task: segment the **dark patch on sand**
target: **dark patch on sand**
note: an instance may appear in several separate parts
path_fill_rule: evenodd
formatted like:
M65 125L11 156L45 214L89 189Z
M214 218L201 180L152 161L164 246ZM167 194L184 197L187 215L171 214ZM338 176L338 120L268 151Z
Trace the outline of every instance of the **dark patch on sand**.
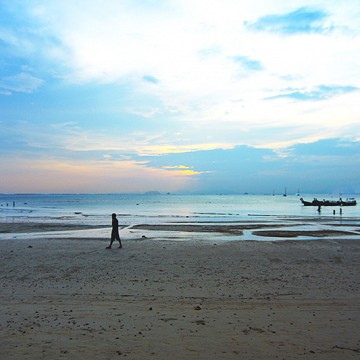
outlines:
M37 223L31 222L33 223L0 223L0 233L24 233L45 232L62 231L83 230L87 230L110 227L108 226L102 226L96 225L98 226L90 225L69 224L47 223Z
M294 238L300 236L316 237L317 238L332 236L359 235L352 232L343 231L329 230L303 230L299 231L285 230L261 230L259 231L254 231L252 235L267 237Z
M142 224L133 226L132 229L150 230L159 231L170 231L193 232L214 232L230 234L234 234L238 235L243 233L243 230L250 230L267 228L271 227L272 228L287 227L290 225L274 224L257 224L235 225L209 225L185 224L181 225L175 224L158 224Z

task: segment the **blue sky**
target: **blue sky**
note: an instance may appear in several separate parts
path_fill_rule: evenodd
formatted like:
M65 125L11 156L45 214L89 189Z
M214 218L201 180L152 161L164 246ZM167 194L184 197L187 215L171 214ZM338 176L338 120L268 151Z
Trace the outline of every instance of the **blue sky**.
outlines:
M26 0L0 0L0 158L1 164L0 193L53 192L130 193L156 190L164 192L235 193L282 193L286 185L288 192L360 193L360 2L356 0L295 0L291 1L229 0L105 0Z

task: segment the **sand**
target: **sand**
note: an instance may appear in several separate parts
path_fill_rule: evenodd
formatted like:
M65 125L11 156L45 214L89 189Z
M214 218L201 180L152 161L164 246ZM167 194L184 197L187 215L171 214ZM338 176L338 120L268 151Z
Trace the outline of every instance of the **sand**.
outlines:
M360 359L360 290L359 281L360 259L360 241L332 238L304 241L289 240L277 241L214 241L207 231L194 241L178 241L141 238L123 239L124 249L105 250L109 240L53 238L50 231L46 239L5 239L0 241L1 359L267 359Z

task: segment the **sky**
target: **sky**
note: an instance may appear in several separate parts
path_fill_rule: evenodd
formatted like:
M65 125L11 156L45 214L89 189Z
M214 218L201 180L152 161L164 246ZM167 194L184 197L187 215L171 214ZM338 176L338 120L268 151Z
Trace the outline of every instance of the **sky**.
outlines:
M253 193L290 193L360 193L360 0L195 0L0 0L0 193L140 193L150 191L178 193L230 194Z

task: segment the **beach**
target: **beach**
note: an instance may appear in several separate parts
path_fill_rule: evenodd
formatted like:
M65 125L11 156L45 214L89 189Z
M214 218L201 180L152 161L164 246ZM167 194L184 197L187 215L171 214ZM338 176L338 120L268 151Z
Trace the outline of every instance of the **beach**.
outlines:
M124 248L107 250L108 239L52 237L51 226L45 238L4 239L0 241L1 273L1 359L85 359L112 359L116 358L139 359L358 359L360 350L360 289L359 285L360 253L360 241L326 234L325 239L301 240L272 238L268 241L218 241L209 228L195 229L198 236L190 242L184 240L192 234L185 228L177 229L184 241L164 237L149 237L150 226L134 226L132 239L123 238ZM223 226L222 231L233 233L234 229ZM165 236L171 228L164 225ZM146 235L141 235L147 229Z

